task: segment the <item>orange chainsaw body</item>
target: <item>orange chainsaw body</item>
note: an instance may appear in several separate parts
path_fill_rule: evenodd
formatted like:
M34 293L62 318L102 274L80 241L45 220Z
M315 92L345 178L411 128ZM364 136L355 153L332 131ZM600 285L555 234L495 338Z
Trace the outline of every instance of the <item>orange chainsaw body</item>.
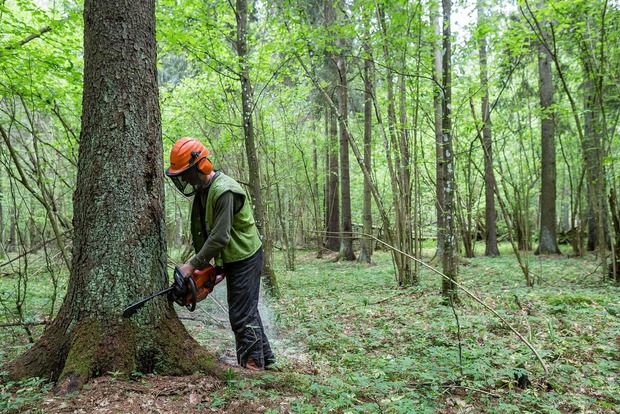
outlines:
M197 303L205 299L213 290L215 286L225 278L222 268L209 265L205 269L199 270L195 270L190 277L194 283L196 289L195 294L189 289L188 293L184 296L184 301L187 306L191 305L193 303ZM195 296L195 302L193 301Z

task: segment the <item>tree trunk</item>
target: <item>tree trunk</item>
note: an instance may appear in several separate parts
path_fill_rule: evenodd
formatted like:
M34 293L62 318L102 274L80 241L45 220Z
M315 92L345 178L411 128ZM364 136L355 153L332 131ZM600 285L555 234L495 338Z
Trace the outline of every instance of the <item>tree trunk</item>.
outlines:
M340 245L339 231L340 219L339 173L338 148L339 148L338 141L337 117L333 110L327 110L329 120L328 133L328 166L326 200L326 243L325 247L331 251L339 251Z
M587 79L584 83L584 155L586 162L588 195L588 207L587 224L588 228L587 251L594 251L598 249L603 253L610 242L608 228L608 222L606 201L604 196L605 188L601 142L600 114L597 94L595 88L595 83L593 79ZM590 68L586 66L586 76L593 76Z
M444 222L444 231L442 266L443 272L446 277L442 278L442 295L445 301L458 302L457 287L454 283L457 279L457 251L454 204L456 185L454 177L454 156L452 140L451 101L451 0L442 0L443 16L443 44L442 81L443 88L442 111L442 136L441 149L443 173L442 189L444 200L443 218Z
M442 28L439 19L439 13L434 13L433 20L435 29L436 41L433 50L434 71L433 69L434 87L433 99L434 101L434 120L436 159L436 179L435 183L436 195L437 246L436 257L439 259L443 258L444 238L445 231L444 226L444 215L443 168L442 143L443 138L442 123L442 101L443 97L442 74Z
M263 280L268 291L277 298L279 291L276 276L271 265L272 257L272 244L270 239L267 235L265 217L266 219L265 209L261 189L261 179L260 164L258 160L253 118L254 110L253 91L249 71L247 52L247 41L248 9L247 0L237 0L235 10L237 26L236 48L240 66L240 81L242 101L242 118L246 153L248 161L249 179L249 190L251 196L255 221L263 243L264 253L264 259L262 272Z
M376 4L377 17L382 34L383 53L386 64L385 76L386 80L389 141L384 135L384 144L391 182L392 196L394 201L395 219L394 225L396 248L392 253L397 272L397 280L400 286L412 285L417 283L416 276L412 272L411 258L401 252L412 253L411 202L411 190L408 140L404 125L406 120L404 96L404 78L400 75L401 87L401 97L400 104L401 112L400 125L396 111L394 85L394 71L391 63L396 61L390 47L390 37L388 33L386 18L383 5ZM402 59L398 64L404 66Z
M341 227L341 242L339 258L348 261L352 261L356 259L353 251L352 240L353 240L350 186L349 150L348 123L348 94L347 67L343 56L345 43L343 39L339 38L337 43L339 48L338 54L336 60L337 71L339 76L338 97L339 127L340 159L340 179L342 220Z
M369 56L364 61L364 148L364 164L369 172L372 167L372 92L373 88L372 84L373 64ZM362 219L363 225L363 233L366 235L372 235L372 204L371 184L368 179L364 176L363 205ZM372 239L367 236L363 236L358 261L367 263L371 263L372 258L373 246ZM364 48L370 56L370 47L366 42Z
M76 390L91 377L112 371L120 371L128 375L133 371L174 375L188 374L200 370L219 372L215 358L190 337L166 299L154 300L131 319L120 318L125 305L169 285L165 270L166 258L161 127L156 76L155 1L126 2L119 0L86 0L84 6L84 85L82 121L76 191L74 195L74 235L72 268L66 296L57 317L32 348L3 367L11 378L38 376L60 381L59 390L66 392Z
M319 167L318 169L319 161L318 149L315 132L312 135L312 175L311 177L312 181L311 186L313 194L314 225L315 232L314 237L317 249L317 252L321 252L322 248L322 237L319 235L321 219L321 214L319 190L319 180L318 175Z
M513 188L513 221L516 234L518 250L521 251L531 251L530 222L528 213L529 207L527 200L529 196L529 191L521 188ZM520 192L525 190L525 197Z
M399 76L399 106L400 118L399 151L400 155L399 159L400 163L399 167L400 195L401 212L400 223L402 226L402 233L399 241L401 250L410 254L401 256L401 272L400 277L402 281L402 285L409 286L418 284L418 276L414 271L410 255L414 253L413 238L414 231L413 227L412 206L412 184L411 173L412 163L409 146L409 135L407 127L408 122L407 117L407 107L406 102L407 94L405 80L405 76ZM403 72L406 70L404 61L403 59L401 69Z
M479 33L479 49L480 77L481 85L484 90L481 110L483 125L482 136L484 155L485 208L485 256L494 257L499 256L499 252L497 240L496 212L494 190L495 192L495 177L493 167L493 156L491 122L489 103L488 68L487 65L487 38L486 33ZM486 22L484 7L481 0L478 0L477 4L478 22L479 30L483 31Z
M535 254L561 254L557 243L556 228L556 160L554 130L553 97L554 90L551 67L552 57L544 42L539 47L538 59L539 81L539 90L541 110L541 178L540 213L540 231L539 244Z

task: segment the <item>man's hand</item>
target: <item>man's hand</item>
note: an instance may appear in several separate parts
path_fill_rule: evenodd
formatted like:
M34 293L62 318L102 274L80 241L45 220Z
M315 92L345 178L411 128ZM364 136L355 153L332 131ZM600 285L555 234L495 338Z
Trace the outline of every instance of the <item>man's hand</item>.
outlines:
M190 276L191 276L196 269L195 267L188 262L179 268L180 271L183 275L186 281Z

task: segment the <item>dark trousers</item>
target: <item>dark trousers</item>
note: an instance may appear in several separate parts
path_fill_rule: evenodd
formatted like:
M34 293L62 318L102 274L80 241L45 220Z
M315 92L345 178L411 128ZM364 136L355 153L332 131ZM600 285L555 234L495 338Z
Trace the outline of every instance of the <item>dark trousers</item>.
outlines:
M265 334L258 307L261 273L263 262L263 251L262 246L254 255L241 261L224 264L227 284L227 296L229 311L229 318L232 329L235 335L237 360L241 366L245 367L250 357L261 368L276 361Z

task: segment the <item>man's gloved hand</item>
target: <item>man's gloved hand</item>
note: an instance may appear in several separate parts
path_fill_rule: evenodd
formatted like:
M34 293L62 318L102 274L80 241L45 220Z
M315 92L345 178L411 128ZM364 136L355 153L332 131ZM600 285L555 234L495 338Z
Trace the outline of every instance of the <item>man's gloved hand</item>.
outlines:
M195 267L188 262L179 268L180 271L183 275L186 281L191 276L196 269Z

